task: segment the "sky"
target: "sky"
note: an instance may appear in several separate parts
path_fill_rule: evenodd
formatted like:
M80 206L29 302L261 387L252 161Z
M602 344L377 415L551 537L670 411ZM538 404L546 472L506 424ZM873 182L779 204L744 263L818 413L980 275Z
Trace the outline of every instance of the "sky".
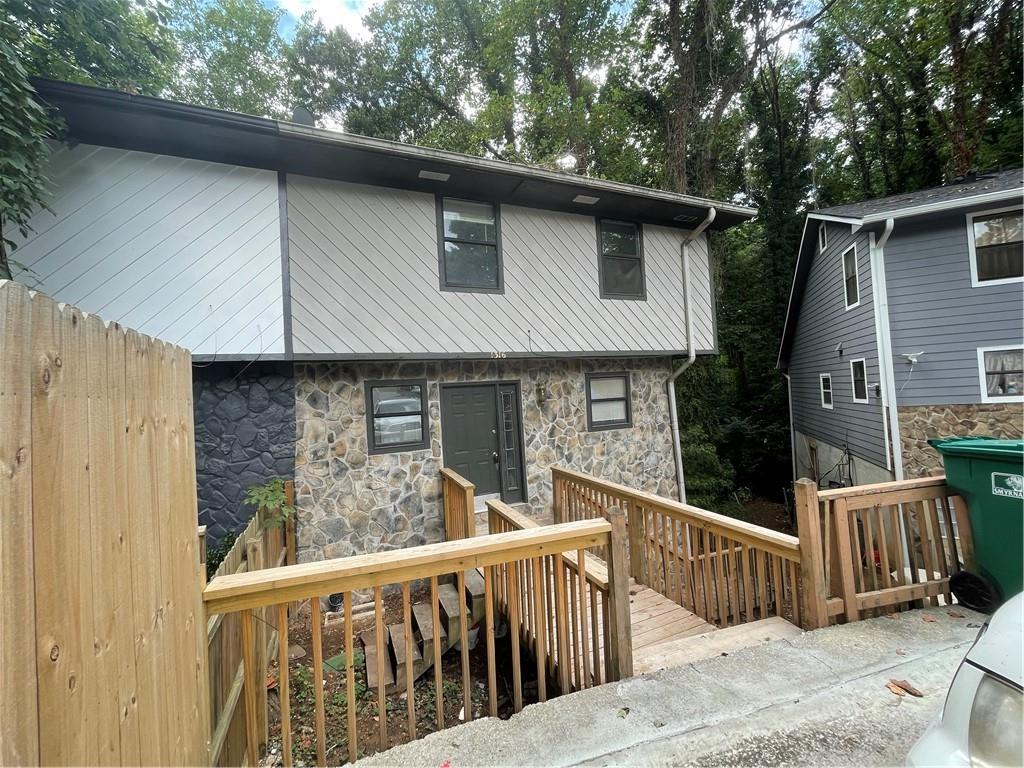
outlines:
M280 30L285 39L291 39L296 24L300 16L308 10L313 10L317 18L323 22L327 28L332 28L341 25L354 37L365 40L367 32L361 21L363 14L373 5L377 4L380 0L263 0L267 5L279 7L285 13Z

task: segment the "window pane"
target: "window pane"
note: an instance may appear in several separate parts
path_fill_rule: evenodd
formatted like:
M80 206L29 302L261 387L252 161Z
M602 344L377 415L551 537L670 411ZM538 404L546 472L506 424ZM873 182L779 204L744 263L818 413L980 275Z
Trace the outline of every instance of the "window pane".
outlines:
M1009 244L980 247L976 249L978 277L979 281L1020 277L1024 275L1024 242L1018 242Z
M594 423L615 422L625 422L627 418L627 413L626 402L622 400L614 401L596 401L592 403L592 419Z
M867 392L865 364L861 362L855 362L853 365L853 384L854 398L860 400L864 400L868 398Z
M988 396L1015 396L1024 394L1024 350L1005 350L984 353L984 362L986 374L986 387Z
M614 377L612 378L594 378L590 380L591 397L595 399L622 398L626 398L626 381L624 377Z
M494 207L490 204L448 199L444 199L443 204L444 234L445 238L452 238L492 243L496 242L496 229Z
M1024 234L1024 213L1015 212L987 215L989 216L975 218L973 221L976 246L980 247L1003 244L1021 241Z
M373 386L372 391L372 411L374 416L385 416L411 413L416 414L420 412L422 406L420 385L390 385L388 386Z
M604 289L607 294L642 297L643 293L643 279L640 259L609 257L605 256L603 260L604 268Z
M445 279L447 284L471 287L498 288L498 263L496 246L475 244L445 242Z
M851 306L857 302L859 298L859 288L856 275L854 275L847 278L845 282L845 294L846 306Z
M374 432L374 442L377 447L390 445L422 442L423 437L422 428L422 420L420 415L411 415L407 416L389 416L374 418L373 422Z
M601 242L602 254L628 255L633 256L639 255L638 244L638 231L635 224L623 222L601 221Z

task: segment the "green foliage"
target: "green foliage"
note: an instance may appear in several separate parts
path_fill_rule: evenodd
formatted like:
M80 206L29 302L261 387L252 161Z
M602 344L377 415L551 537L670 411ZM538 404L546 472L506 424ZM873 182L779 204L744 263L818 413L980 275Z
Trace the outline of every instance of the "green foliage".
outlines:
M207 578L212 579L218 568L231 550L238 537L239 533L235 532L226 534L213 548L207 548L206 557L206 564Z
M281 478L272 478L263 484L250 486L247 490L244 503L257 508L257 512L263 517L263 528L279 528L296 513L294 506L287 503L287 498L285 488L285 480Z
M291 685L295 697L298 702L307 702L311 700L314 692L314 689L311 669L306 666L298 666L291 675Z

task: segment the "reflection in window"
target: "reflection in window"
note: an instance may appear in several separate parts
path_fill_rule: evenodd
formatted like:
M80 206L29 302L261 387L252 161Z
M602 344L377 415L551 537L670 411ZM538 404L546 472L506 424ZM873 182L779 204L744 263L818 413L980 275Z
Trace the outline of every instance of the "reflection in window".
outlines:
M602 219L599 223L600 267L601 294L603 298L634 299L645 299L645 286L641 230L637 224Z
M631 416L628 373L618 374L588 374L586 378L587 398L589 428L592 430L627 427L631 425Z
M1001 398L1018 397L1024 394L1024 348L1008 348L995 350L983 350L982 357L987 398Z
M394 452L401 450L414 450L426 447L427 439L425 392L425 382L367 382L369 448L371 453Z
M495 206L491 204L445 198L441 200L442 209L442 283L445 288L487 291L499 291L501 287L500 261L498 239L498 220Z
M1013 211L979 216L972 218L977 277L979 282L1017 278L1024 276L1024 211Z
M857 259L855 246L851 246L843 255L843 266L844 280L845 302L847 308L851 308L859 302L859 287Z

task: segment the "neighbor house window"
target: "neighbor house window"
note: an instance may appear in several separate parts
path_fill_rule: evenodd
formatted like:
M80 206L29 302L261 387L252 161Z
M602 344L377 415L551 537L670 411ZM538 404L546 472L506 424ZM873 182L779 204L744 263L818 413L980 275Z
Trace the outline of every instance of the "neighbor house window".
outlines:
M1020 280L1024 273L1024 211L1017 209L968 215L970 249L972 272L972 282L976 285Z
M1020 347L979 348L978 354L981 382L982 400L986 402L996 402L1008 400L1017 401L1024 397L1024 348Z
M633 223L603 219L598 221L598 244L600 256L600 294L602 298L613 299L645 299L645 278L642 239L642 231L639 225Z
M853 390L853 401L859 403L868 403L869 401L867 386L866 367L865 359L856 359L850 361L851 374Z
M819 252L823 253L827 247L827 229L826 224L823 222L819 224L818 232Z
M627 373L617 373L613 374L586 374L588 425L590 430L621 428L631 426L631 415L629 377Z
M502 270L498 207L490 203L438 197L438 212L439 253L442 290L501 293L502 289Z
M832 383L830 374L821 374L819 378L820 384L820 395L822 408L833 409L833 400Z
M366 382L366 398L368 445L370 454L391 453L427 448L429 442L429 433L427 420L426 381L386 381Z
M842 260L845 300L845 305L847 309L851 309L859 304L859 287L857 258L855 244L845 251L842 256Z

